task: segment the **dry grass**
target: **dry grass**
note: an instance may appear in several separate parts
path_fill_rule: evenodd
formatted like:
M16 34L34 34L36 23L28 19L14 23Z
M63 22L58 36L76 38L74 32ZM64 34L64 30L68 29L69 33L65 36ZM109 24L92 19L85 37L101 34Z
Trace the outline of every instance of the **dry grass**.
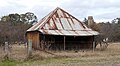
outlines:
M26 52L27 52L24 45L12 45L12 47L9 52L9 58L12 59L16 60L20 60L20 61L26 58ZM3 49L1 47L0 52L0 58L3 59L4 59L5 53Z
M110 43L108 47L105 51L101 51L99 47L99 45L98 45L96 50L94 52L91 50L82 50L77 52L73 51L48 51L54 54L50 54L42 51L33 51L33 52L32 55L33 53L32 59L29 60L31 61L23 61L26 59L27 55L26 47L23 45L13 45L12 50L12 52L10 54L10 58L18 61L22 61L22 63L18 64L15 65L20 66L120 66L120 43ZM3 51L1 49L0 52L0 59L4 59L3 56L5 55Z

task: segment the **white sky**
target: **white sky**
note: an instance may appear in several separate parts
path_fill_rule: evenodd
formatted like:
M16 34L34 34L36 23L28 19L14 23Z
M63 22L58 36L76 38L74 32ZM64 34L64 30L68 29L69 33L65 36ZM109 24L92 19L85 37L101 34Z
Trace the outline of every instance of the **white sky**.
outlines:
M93 16L95 21L110 21L115 18L120 17L120 0L0 0L0 17L6 15L13 13L21 13L32 12L38 17L38 21L39 20L57 7L59 7L63 9L71 14L77 18L82 21L85 17L87 18L89 16Z

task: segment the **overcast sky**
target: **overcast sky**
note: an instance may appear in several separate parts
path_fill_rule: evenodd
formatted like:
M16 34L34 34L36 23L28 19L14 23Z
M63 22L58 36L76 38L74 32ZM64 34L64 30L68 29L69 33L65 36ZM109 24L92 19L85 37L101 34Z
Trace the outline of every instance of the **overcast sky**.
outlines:
M6 15L13 13L21 13L32 12L38 17L38 21L39 20L57 7L59 7L63 9L71 14L77 18L82 21L85 17L87 18L89 16L93 16L95 21L97 22L98 21L110 21L115 18L120 17L120 0L0 0L0 17Z

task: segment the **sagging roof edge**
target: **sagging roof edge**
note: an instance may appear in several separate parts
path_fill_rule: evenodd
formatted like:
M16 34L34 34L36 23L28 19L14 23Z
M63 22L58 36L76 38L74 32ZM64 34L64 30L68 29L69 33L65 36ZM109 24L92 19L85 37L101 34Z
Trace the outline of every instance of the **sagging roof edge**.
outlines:
M38 30L33 30L35 31L26 31L25 36L26 38L27 34L27 33L34 32L38 32L43 35L48 35L61 36L77 36L75 35L59 35L49 34L45 34ZM96 36L100 35L100 33L96 35L77 35L80 36Z

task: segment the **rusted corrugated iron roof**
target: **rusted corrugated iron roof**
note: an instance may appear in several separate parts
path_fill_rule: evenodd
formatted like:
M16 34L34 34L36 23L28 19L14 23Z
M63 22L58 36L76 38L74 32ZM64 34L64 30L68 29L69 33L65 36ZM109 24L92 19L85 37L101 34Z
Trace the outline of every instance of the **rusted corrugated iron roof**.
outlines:
M99 33L95 31L94 31L89 28L83 23L77 19L73 16L68 13L62 9L60 8L56 8L55 10L51 12L46 16L39 22L27 30L28 31L36 31L37 30L44 34L57 35L66 35L73 36L71 35L78 36L85 36L94 35L98 35Z
M40 32L42 32L44 34L56 35L60 35L73 36L86 36L97 35L98 33L99 32L88 30L89 31L82 30L78 31L80 30L75 31L71 30L40 30Z

